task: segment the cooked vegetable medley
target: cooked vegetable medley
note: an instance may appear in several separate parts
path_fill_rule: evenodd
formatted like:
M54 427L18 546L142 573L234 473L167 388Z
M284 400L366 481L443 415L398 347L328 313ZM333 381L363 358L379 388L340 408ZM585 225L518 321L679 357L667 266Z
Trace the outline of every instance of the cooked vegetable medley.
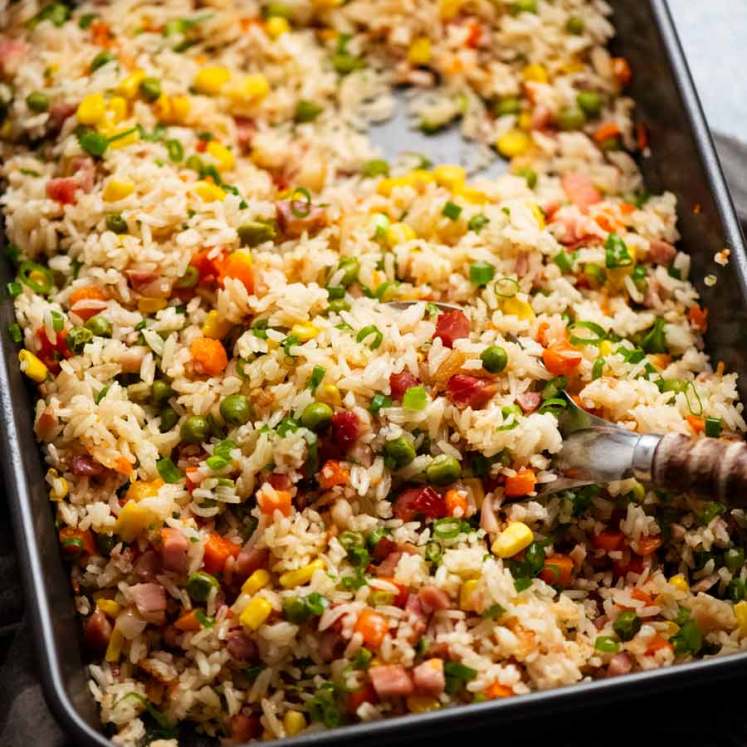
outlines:
M702 352L708 316L688 278L691 260L678 249L674 196L648 194L635 161L648 155L647 131L624 92L635 72L605 47L613 32L601 0L291 0L280 2L21 2L3 4L0 44L0 150L3 212L17 321L9 330L22 370L39 391L33 422L47 462L46 478L90 658L91 690L115 743L174 745L190 730L236 743L500 698L739 650L747 645L746 515L716 502L654 491L632 479L538 498L562 442L556 421L568 391L581 406L633 430L727 437L746 430L734 377ZM444 165L412 152L387 161L366 136L367 125L392 115L394 86L408 85L413 125L430 134L453 125L476 144L476 162ZM478 170L495 158L505 162L507 174L487 179Z

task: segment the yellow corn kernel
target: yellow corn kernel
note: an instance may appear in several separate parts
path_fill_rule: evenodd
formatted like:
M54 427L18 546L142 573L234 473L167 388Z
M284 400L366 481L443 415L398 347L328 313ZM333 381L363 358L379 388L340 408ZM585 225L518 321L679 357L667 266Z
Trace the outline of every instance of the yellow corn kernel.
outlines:
M540 229L544 229L546 225L544 213L541 208L535 203L530 204L530 209Z
M50 493L49 491L50 500L57 502L62 500L69 494L69 483L65 478L61 477L56 469L51 468L47 471L46 480L50 486Z
M29 378L38 383L44 382L48 375L48 368L36 355L27 349L23 349L17 353L21 371Z
M128 111L128 107L127 100L121 96L112 96L106 104L106 114L107 120L113 124L115 124L126 118Z
M315 9L320 10L325 10L335 8L341 6L345 0L312 0L312 5Z
M305 717L300 711L290 710L286 712L283 718L283 726L287 736L292 737L298 734L305 729L307 725Z
M163 309L167 306L167 299L159 298L151 298L143 297L138 299L137 305L139 313L147 314L151 314Z
M406 223L396 222L387 227L386 232L386 243L391 248L408 241L414 240L417 236L413 228Z
M145 73L142 69L137 69L124 78L116 87L116 92L128 99L135 99L138 95L140 84L145 77Z
M516 129L512 129L500 136L495 144L499 154L506 158L513 158L525 154L530 148L532 144L531 138L523 131Z
M605 340L600 343L599 348L600 355L603 357L610 356L613 352L613 344L609 340Z
M241 613L239 619L240 624L244 627L256 631L268 618L272 611L272 606L267 599L260 597L254 597L247 605Z
M747 636L747 601L740 601L734 606L734 610L740 634L743 636Z
M270 573L264 569L258 569L251 574L242 585L241 592L244 594L252 595L268 585L271 579Z
M205 202L221 201L225 198L226 194L224 190L213 183L205 180L201 180L195 183L194 188L195 193Z
M465 0L439 0L438 9L440 18L444 20L450 20L455 18L459 13L462 7L465 3Z
M81 124L90 125L96 125L103 119L105 112L105 104L103 94L99 93L85 95L77 109L76 114L78 120Z
M263 100L270 92L270 87L267 79L262 73L245 75L235 84L231 86L228 92L229 97L236 103L245 104L257 103Z
M475 611L475 607L474 594L479 583L478 579L471 579L464 582L460 588L459 603L460 609L464 611Z
M295 324L291 327L290 334L293 336L297 337L300 342L306 342L316 337L320 331L318 327L311 323L304 322Z
M279 579L280 585L285 588L293 588L309 582L316 571L324 569L324 560L318 559L299 569L287 572L281 575Z
M225 66L206 66L199 70L193 82L194 88L200 93L208 95L216 95L220 93L222 88L230 80L230 71Z
M290 31L290 24L286 18L279 16L272 16L265 21L265 31L272 39L276 39Z
M202 326L202 333L204 337L208 337L214 339L222 339L230 330L232 326L230 322L220 318L217 310L211 310L207 315L205 321Z
M663 621L655 624L655 628L660 634L666 638L670 638L678 633L681 627L672 621Z
M411 713L423 713L439 709L440 707L440 703L437 698L417 695L412 695L407 697L406 702L408 709Z
M428 170L422 169L414 169L406 174L403 178L405 179L407 183L416 188L420 189L424 187L428 184L433 183L436 181L434 174Z
M407 56L408 60L411 64L416 66L427 65L430 61L432 56L430 39L427 37L417 37L410 45Z
M210 141L207 146L207 153L216 159L218 169L222 171L232 169L235 164L235 158L230 149L216 141Z
M123 508L116 520L114 530L124 541L131 542L145 530L156 518L156 516L153 511L146 507L141 506L137 501L128 501Z
M133 183L128 181L123 181L115 179L110 179L104 187L102 196L105 202L115 202L124 199L133 193L135 188Z
M528 65L523 69L522 74L523 79L528 82L547 83L549 79L547 71L541 64L533 63Z
M442 164L437 166L433 169L432 174L437 184L450 190L463 186L466 180L466 170L461 166L454 164Z
M141 480L136 480L131 483L126 493L127 500L132 500L136 502L142 500L143 498L155 496L164 482L160 477L149 481Z
M342 403L341 395L338 387L333 384L323 384L318 387L315 394L316 399L332 406L340 406Z
M191 109L191 101L188 95L176 95L171 97L171 111L172 121L175 123L184 123Z
M525 131L528 131L532 129L532 122L533 120L532 113L528 111L524 111L519 114L517 121L518 128Z
M112 631L105 655L105 660L110 663L113 663L118 661L120 657L124 641L124 637L120 630L115 627Z
M510 522L493 543L491 549L494 554L501 558L510 558L522 551L532 543L534 539L533 533L529 526L521 522Z
M104 598L100 598L96 600L96 607L101 610L104 614L113 619L117 617L121 607L116 601Z
M501 310L506 314L517 316L519 319L532 321L535 318L535 314L531 306L528 302L515 297L511 297L503 300L501 304Z
M470 204L485 204L491 201L490 200L489 196L484 192L468 184L463 184L454 188L453 193L455 197L460 197Z
M684 592L688 592L690 588L688 582L686 578L683 574L676 574L669 579L669 584L679 591Z

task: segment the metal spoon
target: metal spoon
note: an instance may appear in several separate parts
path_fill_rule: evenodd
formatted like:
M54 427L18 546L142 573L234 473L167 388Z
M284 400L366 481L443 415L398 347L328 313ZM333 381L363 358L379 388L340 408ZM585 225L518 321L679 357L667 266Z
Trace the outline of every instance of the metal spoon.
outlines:
M542 486L541 493L547 494L588 484L602 484L634 477L640 481L665 490L696 494L736 505L747 505L747 444L743 440L708 438L691 439L679 434L638 434L598 417L578 407L567 392L562 392L567 404L558 416L559 428L564 440L561 450L553 457L551 468L559 475L557 479ZM462 310L459 306L452 304L434 303L441 310ZM402 309L419 302L388 302L389 306Z

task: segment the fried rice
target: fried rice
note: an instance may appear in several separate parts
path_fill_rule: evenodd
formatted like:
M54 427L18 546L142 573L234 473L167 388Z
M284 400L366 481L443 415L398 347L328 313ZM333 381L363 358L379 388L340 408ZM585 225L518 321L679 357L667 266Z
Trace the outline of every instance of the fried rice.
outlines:
M2 204L18 324L10 328L23 372L39 387L33 423L47 463L47 481L90 658L90 687L114 743L175 745L187 728L232 744L521 694L743 649L747 642L746 516L719 503L653 490L634 479L539 497L562 441L557 422L564 389L583 407L634 431L719 436L746 430L734 376L702 351L707 314L689 280L689 256L677 249L675 197L647 193L635 160L648 156L646 133L624 92L632 70L608 51L610 8L601 0L314 0L42 4L26 0L0 4ZM387 162L373 144L367 128L390 117L404 85L413 126L430 133L452 125L477 146L475 164L435 164L412 152ZM489 179L478 170L496 157L508 162L508 173Z

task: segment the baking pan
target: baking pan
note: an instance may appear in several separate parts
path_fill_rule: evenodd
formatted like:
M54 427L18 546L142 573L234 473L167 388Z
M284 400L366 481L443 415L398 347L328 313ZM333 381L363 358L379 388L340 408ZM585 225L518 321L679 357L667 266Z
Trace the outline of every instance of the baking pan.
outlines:
M651 191L670 190L677 195L683 248L692 256L693 276L711 315L706 346L714 361L724 360L728 370L739 372L741 398L747 402L747 259L738 223L665 0L612 0L617 37L612 48L629 59L635 75L631 95L637 100L637 117L648 125L652 154L640 164ZM27 603L27 618L32 627L43 687L50 708L76 745L107 745L87 683L83 650L67 572L61 559L40 456L32 428L33 395L19 372L14 344L3 333L0 360L0 427L4 442L0 460L5 476L5 493L10 506ZM743 653L507 699L337 729L286 740L286 744L312 744L394 742L458 729L462 731L531 717L535 719L560 710L583 709L634 695L645 696L694 682L702 683L746 671L747 655ZM0 329L13 322L13 302L5 297L0 304ZM726 246L731 250L730 264L725 269L713 263L714 254ZM9 265L0 266L0 286L12 279ZM707 288L702 281L707 274L717 275L718 283ZM188 736L180 744L208 744L207 740Z

